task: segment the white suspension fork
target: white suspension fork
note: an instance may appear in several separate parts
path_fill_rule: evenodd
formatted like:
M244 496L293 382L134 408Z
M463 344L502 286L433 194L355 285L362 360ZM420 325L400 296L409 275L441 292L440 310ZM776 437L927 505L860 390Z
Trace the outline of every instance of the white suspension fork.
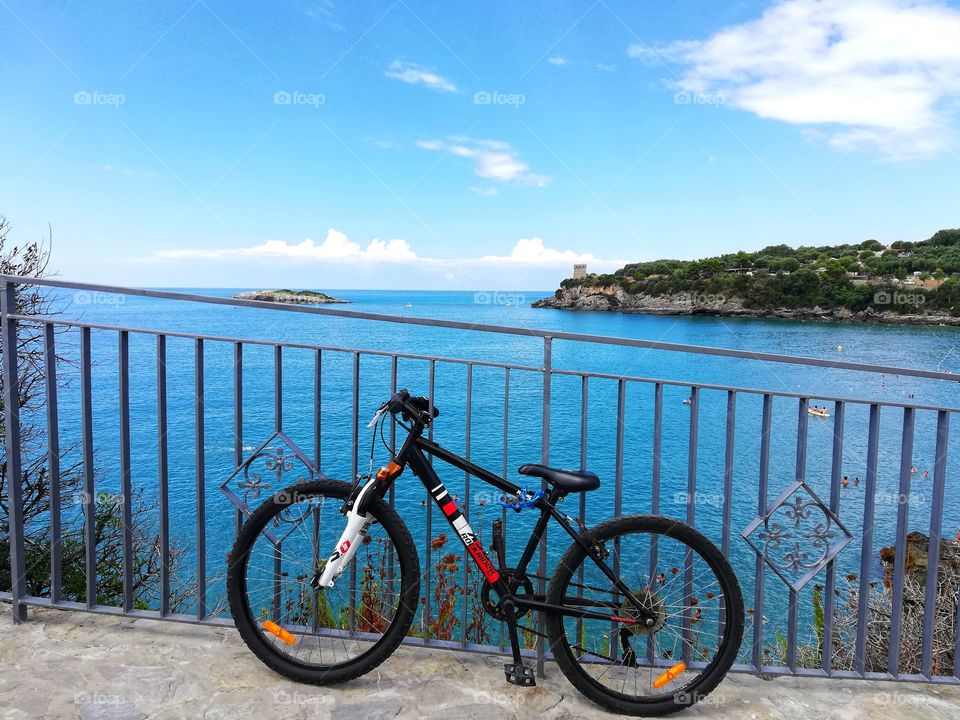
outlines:
M347 524L326 564L325 568L316 582L317 588L329 588L334 586L334 580L344 572L356 554L366 534L375 519L368 513L361 515L357 513L356 508L360 506L362 498L378 484L374 481L369 481L361 490L347 514Z

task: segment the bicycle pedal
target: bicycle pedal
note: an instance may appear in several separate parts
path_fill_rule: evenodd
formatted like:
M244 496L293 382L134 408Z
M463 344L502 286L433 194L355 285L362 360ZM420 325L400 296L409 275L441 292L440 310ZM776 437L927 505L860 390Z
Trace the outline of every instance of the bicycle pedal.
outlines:
M533 668L521 663L509 663L504 665L504 669L507 682L519 686L532 687L536 685L535 673Z

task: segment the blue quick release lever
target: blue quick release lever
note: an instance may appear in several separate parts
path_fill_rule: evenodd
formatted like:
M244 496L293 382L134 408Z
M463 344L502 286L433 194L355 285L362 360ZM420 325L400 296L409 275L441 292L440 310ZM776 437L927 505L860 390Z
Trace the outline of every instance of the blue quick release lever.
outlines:
M543 489L532 492L528 491L527 487L523 485L515 498L508 498L504 495L497 499L498 504L505 508L514 510L515 512L519 512L525 509L534 507L539 500L544 496Z

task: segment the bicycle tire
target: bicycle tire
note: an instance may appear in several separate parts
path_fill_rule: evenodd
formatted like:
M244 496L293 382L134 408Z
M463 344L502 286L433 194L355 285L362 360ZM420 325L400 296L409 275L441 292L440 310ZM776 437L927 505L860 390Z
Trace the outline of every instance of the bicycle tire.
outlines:
M319 480L298 484L275 494L256 509L244 524L230 553L227 577L228 597L234 622L244 642L259 659L276 672L299 682L320 685L344 682L366 674L387 659L403 641L413 621L419 598L420 584L419 560L415 546L407 528L393 508L381 498L372 502L369 511L386 531L396 550L401 573L398 609L389 627L368 650L344 663L327 666L299 662L277 651L257 624L247 601L247 583L246 574L251 548L269 522L296 500L323 495L345 501L353 488L347 483L329 480Z
M698 553L709 565L720 582L726 601L726 628L722 645L705 671L678 692L668 695L653 696L648 700L639 700L606 687L592 677L576 659L563 626L563 616L558 613L547 613L546 624L548 640L557 665L574 687L590 700L612 711L632 715L652 716L669 714L691 706L716 688L725 676L737 657L744 630L744 613L742 595L737 579L727 559L706 537L693 528L677 520L660 516L632 515L609 520L588 531L587 536L591 544L601 543L632 533L641 532L667 536L683 543ZM561 605L569 584L588 555L580 545L574 541L561 559L551 579L547 600L550 604Z

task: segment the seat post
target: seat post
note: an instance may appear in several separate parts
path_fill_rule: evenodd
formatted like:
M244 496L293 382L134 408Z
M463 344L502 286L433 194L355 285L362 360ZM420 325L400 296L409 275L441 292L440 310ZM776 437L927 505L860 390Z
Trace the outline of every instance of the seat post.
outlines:
M557 502L558 502L567 496L568 492L557 485L550 485L550 489L548 494L547 499L550 504L555 506Z

